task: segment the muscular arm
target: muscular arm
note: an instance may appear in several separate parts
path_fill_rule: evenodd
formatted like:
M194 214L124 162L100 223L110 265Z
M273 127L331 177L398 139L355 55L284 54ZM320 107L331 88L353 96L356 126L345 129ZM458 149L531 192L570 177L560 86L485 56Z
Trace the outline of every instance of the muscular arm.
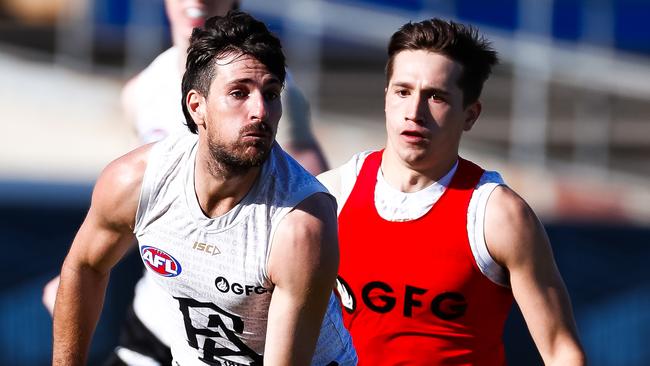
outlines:
M62 267L54 311L53 335L54 333L53 365L76 365L85 363L90 342L100 314L111 268L118 262L133 242L133 228L142 178L144 173L147 146L134 151L111 163L102 173L95 186L90 209L74 240Z
M121 102L123 113L125 117L131 125L131 131L136 138L137 133L135 123L135 113L137 101L137 92L136 90L139 77L139 74L128 81L122 90L120 102ZM60 276L56 276L47 283L43 288L42 303L51 315L53 314L54 307L60 279Z
M271 279L275 285L269 310L264 361L264 365L308 365L312 357L329 298L335 283L339 260L335 203L329 196L319 193L306 199L284 218L274 237L268 266Z
M486 209L485 230L486 242L490 252L497 262L507 268L514 297L521 310L534 341L546 365L585 365L585 355L579 342L569 297L561 276L556 266L547 236L541 224L531 209L523 200L507 187L498 187L491 195Z

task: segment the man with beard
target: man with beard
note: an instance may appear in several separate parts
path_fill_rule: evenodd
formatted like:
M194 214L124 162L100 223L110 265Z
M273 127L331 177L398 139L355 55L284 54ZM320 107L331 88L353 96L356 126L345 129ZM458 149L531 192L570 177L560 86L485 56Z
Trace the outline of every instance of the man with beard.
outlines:
M180 83L184 70L190 35L195 27L201 27L206 19L213 16L226 14L228 10L237 10L241 1L229 0L165 0L165 8L171 31L173 46L162 53L144 70L127 83L122 94L122 103L127 116L133 122L139 141L146 143L157 141L171 133L184 129L182 114L177 104L180 93ZM287 152L309 171L315 175L327 170L327 164L319 145L311 130L309 107L305 97L288 74L282 96L283 114L276 138L283 148Z
M159 55L147 67L128 82L122 91L122 102L125 113L137 133L139 142L143 144L157 141L169 135L179 133L190 133L187 128L179 100L181 96L181 82L192 30L203 25L206 19L212 16L225 14L230 10L238 10L240 2L235 0L165 0L164 4L170 27L173 46ZM132 305L128 311L120 332L119 343L103 366L114 366L147 364L170 365L172 357L169 347L169 324L159 321L162 314L151 305L164 300L165 293L155 283L153 273L146 271L136 285ZM310 126L309 105L302 93L287 74L281 98L283 110L275 140L307 170L315 175L327 169L326 161ZM59 279L58 275L45 286L43 297L44 306L52 313Z
M280 96L285 76L285 62L280 43L262 23L241 12L231 12L224 17L209 18L204 28L193 31L182 84L183 110L191 134L176 135L135 150L107 165L95 187L91 207L64 262L54 313L54 364L83 364L101 308L110 271L136 238L145 267L155 275L157 283L168 293L168 300L158 304L167 315L159 320L170 324L172 352L175 364L273 365L278 364L354 364L357 360L348 334L342 326L340 309L332 293L338 262L335 202L325 189L273 141L282 110Z

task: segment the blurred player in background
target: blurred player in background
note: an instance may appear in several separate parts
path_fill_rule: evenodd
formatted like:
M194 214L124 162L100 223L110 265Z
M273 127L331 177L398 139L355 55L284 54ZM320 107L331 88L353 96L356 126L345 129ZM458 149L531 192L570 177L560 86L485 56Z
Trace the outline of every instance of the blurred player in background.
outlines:
M134 123L140 142L145 143L159 140L174 131L185 131L182 112L178 106L181 98L180 83L185 65L186 51L189 44L189 38L194 27L201 26L207 17L225 14L228 10L239 8L239 2L231 0L166 0L165 5L171 28L173 46L161 54L143 71L127 83L122 94L122 103L127 116ZM295 158L312 174L317 174L327 169L326 162L320 148L311 131L309 106L303 94L294 84L289 73L286 85L282 95L284 110L277 138L283 149Z

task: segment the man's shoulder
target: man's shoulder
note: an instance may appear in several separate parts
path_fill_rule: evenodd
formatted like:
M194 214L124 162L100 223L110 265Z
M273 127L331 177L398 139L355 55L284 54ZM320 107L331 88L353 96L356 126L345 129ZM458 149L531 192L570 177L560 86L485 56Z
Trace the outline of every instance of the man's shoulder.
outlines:
M469 159L465 159L461 157L458 162L458 167L460 167L464 160L465 166L474 167L481 170L482 173L476 186L475 185L476 194L486 190L491 192L496 186L503 185L507 185L503 177L499 171L495 170L491 170L485 167L478 162ZM456 168L455 172L459 171Z
M277 143L274 143L268 158L265 164L269 165L269 168L274 171L274 174L279 177L291 180L299 180L305 182L315 182L319 184L317 179L310 173L293 157L287 152Z
M144 145L114 160L105 167L98 179L93 190L92 206L93 210L108 222L116 226L127 226L132 227L135 217L138 205L140 191L145 174L149 155L152 145Z
M511 231L515 236L527 233L536 226L538 225L538 219L532 208L522 197L509 187L504 185L498 185L491 193L487 202L485 218L485 226L488 231L492 228L501 230L504 226L511 229L506 231Z
M128 188L134 184L142 181L146 168L150 152L154 144L148 144L137 148L114 160L108 164L102 172L97 183L108 183L110 187L118 190L121 188Z
M318 192L327 192L327 190L320 181L311 174L277 144L275 144L268 159L263 171L263 175L269 176L273 176L274 186L273 193L280 204L294 206L311 195Z

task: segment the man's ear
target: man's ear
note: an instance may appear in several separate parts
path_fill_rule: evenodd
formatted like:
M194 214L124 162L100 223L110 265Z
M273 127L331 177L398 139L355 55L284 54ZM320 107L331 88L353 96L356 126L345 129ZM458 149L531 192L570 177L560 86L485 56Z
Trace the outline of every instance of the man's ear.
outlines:
M188 110L194 121L197 125L205 125L206 108L205 97L195 90L193 89L187 93L185 102Z
M480 115L482 108L481 102L477 100L465 108L465 117L463 129L465 131L470 131L476 121Z

